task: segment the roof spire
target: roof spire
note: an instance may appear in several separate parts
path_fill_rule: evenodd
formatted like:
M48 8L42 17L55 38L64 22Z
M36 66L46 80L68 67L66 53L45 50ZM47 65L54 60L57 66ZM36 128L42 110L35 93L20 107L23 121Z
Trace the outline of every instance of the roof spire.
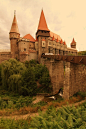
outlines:
M76 43L74 39L74 37L71 43L72 45L72 43Z
M16 16L16 10L14 10L14 16Z
M16 18L16 10L14 10L14 16L11 28L10 32L12 32L19 33L20 35L19 31Z
M63 42L61 38L60 44L64 43Z
M39 22L38 29L39 30L44 30L49 31L48 27L47 26L46 20L44 14L43 9L42 9Z
M66 45L66 42L64 40L64 45Z
M56 42L60 41L58 39L58 38L58 36Z
M54 38L54 36L53 34L52 41L56 40Z

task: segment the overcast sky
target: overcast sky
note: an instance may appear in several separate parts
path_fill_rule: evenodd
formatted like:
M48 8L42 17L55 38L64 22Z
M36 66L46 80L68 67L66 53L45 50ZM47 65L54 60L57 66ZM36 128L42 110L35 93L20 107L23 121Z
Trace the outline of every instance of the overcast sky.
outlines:
M16 10L16 15L20 36L22 37L29 33L35 38L35 34L38 27L39 20L42 8L43 8L44 13L47 23L49 29L53 32L57 34L61 37L63 41L66 41L67 46L70 47L70 43L72 42L73 36L77 44L77 49L80 50L86 50L86 0L0 0L0 49L10 49L9 31L10 31L14 15L14 10Z

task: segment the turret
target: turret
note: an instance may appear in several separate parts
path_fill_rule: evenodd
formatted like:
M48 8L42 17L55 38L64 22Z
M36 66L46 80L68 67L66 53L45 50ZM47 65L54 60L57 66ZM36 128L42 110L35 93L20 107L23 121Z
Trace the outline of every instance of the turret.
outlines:
M76 43L74 39L74 37L71 43L71 48L76 48Z
M17 58L18 56L18 42L17 42L20 37L20 35L17 23L16 16L16 12L14 10L14 16L12 24L11 29L9 33L10 42L11 46L11 52L12 58Z
M47 53L48 51L48 37L50 36L49 32L50 32L47 26L46 20L44 14L43 9L40 16L40 18L37 31L36 33L36 37L38 40L38 60L40 63L41 54L43 53ZM43 45L44 43L44 47ZM43 39L43 40L42 41L42 39ZM44 40L46 41L43 41Z

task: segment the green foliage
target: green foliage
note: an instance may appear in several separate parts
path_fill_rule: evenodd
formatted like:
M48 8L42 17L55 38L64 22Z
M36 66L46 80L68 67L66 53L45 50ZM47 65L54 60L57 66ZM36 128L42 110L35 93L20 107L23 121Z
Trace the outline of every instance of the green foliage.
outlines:
M22 84L21 89L22 87L22 94L24 95L28 95L33 96L31 95L36 95L37 91L37 85L35 81L35 76L32 68L29 66L24 72L22 75Z
M20 76L26 68L25 67L23 63L19 62L15 59L9 59L11 60L2 62L1 66L2 68L1 75L2 73L2 88L6 90L9 90L11 86L12 83L12 89L13 88L15 88L13 86L15 86L15 84L13 84L15 81L15 83L18 82L17 76L19 78L18 76ZM11 85L10 83L11 80Z
M9 93L9 98L7 94L3 95L0 96L0 109L11 108L17 108L18 109L25 106L29 106L32 102L33 101L32 97L27 96L25 97L21 96L17 96L16 94L16 96L12 95Z
M8 80L9 86L8 90L13 92L14 90L15 92L20 94L21 92L21 75L19 74L14 74L10 76Z
M28 69L29 66L34 67L37 65L37 61L33 59L29 61L25 61L25 65Z
M40 116L38 116L32 119L31 123L30 124L30 128L44 128L48 129L46 128L54 129L52 128L59 129L71 129L75 128L77 129L82 127L84 129L86 128L86 111L85 106L82 111L82 106L77 109L73 106L74 107L67 107L63 108L65 107L59 108L56 112L56 109L50 106L46 112L47 113L40 113ZM84 117L81 116L84 114Z
M79 54L77 55L86 55L86 51L81 51L77 53Z
M36 64L38 63L34 60L28 61L30 62L26 61L25 63L22 63L18 61L15 59L10 59L7 61L5 61L1 63L0 68L0 82L1 88L8 91L13 91L11 92L17 93L21 95L25 95L24 96L28 95L33 96L31 95L36 95L37 91L39 92L41 91L46 92L50 92L52 90L51 85L50 77L49 76L49 72L46 66L41 64ZM39 88L37 88L37 84L36 81L38 81L41 85L41 87Z
M5 129L3 128L8 129L17 129L15 128L20 129L86 129L86 108L84 106L82 106L86 104L86 102L84 103L83 104L83 105L77 107L76 109L74 106L70 107L70 106L60 108L57 110L52 106L51 105L45 113L42 113L40 110L40 114L36 116L31 118L29 117L28 116L27 120L20 120L4 119L0 119L0 128Z
M50 86L51 81L49 77L49 73L45 72L47 73L43 73L42 77L40 78L39 83L41 84L44 91L49 92L50 88L51 90L51 84Z
M42 91L47 92L51 92L52 90L51 82L49 74L49 72L46 66L41 64L37 64L35 67L34 71L35 73L35 79L37 82L38 80L41 85L40 89L39 87L39 92L40 92L42 88Z

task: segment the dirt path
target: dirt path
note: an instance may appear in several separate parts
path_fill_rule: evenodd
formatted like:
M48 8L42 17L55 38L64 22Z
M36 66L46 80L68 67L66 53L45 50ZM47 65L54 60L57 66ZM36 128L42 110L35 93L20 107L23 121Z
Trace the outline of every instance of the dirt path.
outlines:
M27 119L29 117L34 117L40 114L38 113L31 113L23 115L19 115L7 116L0 116L0 118L9 119L13 119L17 120L22 119ZM74 104L69 104L69 106L75 105L76 106L77 106L83 103L84 102L86 102L86 100L82 100L81 102L73 103ZM57 107L57 109L61 108L62 107ZM68 105L63 105L66 106ZM45 112L44 110L43 112Z
M33 104L35 104L43 100L44 98L44 96L42 95L38 95L32 99L36 99L35 98L37 99L33 101Z

